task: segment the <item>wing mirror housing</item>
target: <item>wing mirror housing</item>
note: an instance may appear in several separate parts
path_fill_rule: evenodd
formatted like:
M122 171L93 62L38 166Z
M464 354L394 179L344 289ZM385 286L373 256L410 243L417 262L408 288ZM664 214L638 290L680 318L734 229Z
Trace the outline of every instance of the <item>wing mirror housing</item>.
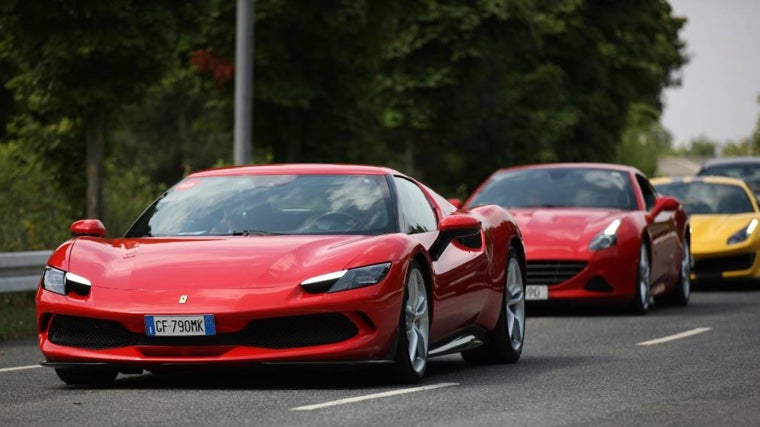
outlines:
M70 227L70 231L73 237L85 236L89 236L101 238L105 237L106 231L104 224L99 219L84 219L74 222Z
M462 206L462 200L458 198L449 198L448 201L450 203L458 209L460 209Z
M458 238L472 236L480 233L482 229L482 225L479 220L469 215L452 215L442 219L438 226L439 234L429 251L433 260L438 260L446 248L453 240Z
M673 211L679 209L680 203L676 198L668 196L662 196L657 198L655 205L652 211L652 217L656 217L660 213L663 211Z

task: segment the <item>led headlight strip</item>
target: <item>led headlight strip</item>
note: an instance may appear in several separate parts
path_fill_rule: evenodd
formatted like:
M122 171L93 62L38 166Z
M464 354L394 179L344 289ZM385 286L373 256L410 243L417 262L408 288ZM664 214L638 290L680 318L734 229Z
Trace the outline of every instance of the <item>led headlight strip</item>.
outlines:
M44 269L42 281L43 288L49 291L63 295L66 295L71 292L84 296L89 294L91 286L90 280L78 275L48 266Z
M309 293L330 293L359 288L373 285L381 281L387 274L390 269L391 263L388 262L334 272L317 276L304 280L301 285L304 290Z

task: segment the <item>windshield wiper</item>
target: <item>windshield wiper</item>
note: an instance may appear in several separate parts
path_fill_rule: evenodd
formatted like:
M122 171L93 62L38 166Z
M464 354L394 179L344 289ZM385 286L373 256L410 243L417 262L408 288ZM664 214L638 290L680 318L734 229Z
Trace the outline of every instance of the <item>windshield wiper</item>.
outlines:
M239 236L249 236L253 235L255 236L259 236L278 235L283 233L277 233L261 230L236 230L226 235Z
M529 204L517 206L514 206L514 208L563 208L570 207L570 206L562 204L539 203L538 203L534 204Z

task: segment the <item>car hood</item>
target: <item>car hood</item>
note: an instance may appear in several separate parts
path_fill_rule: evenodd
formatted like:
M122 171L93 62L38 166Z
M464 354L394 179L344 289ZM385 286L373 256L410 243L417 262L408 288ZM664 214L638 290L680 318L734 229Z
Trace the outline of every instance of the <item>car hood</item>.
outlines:
M510 209L523 234L525 242L527 248L553 246L567 248L574 248L580 244L586 246L591 238L606 227L611 221L620 216L622 211L610 209L556 208L521 209Z
M756 215L752 213L745 214L719 215L707 215L695 214L690 216L690 222L692 234L692 250L701 252L726 247L728 238L747 226ZM760 232L760 230L756 230L755 233Z
M256 288L296 284L310 277L357 266L353 262L363 265L394 260L399 254L398 245L393 245L389 236L235 236L216 238L184 238L170 239L150 238L109 240L92 238L80 238L75 240L68 255L68 270L90 280L93 287L152 290L181 288L189 290L214 288L227 289Z

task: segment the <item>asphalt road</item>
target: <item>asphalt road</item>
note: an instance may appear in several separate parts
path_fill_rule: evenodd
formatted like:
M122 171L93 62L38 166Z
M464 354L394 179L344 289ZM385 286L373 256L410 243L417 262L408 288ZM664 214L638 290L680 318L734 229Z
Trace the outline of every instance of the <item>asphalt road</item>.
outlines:
M37 367L41 356L33 339L0 344L0 426L214 425L405 426L494 426L615 426L644 425L723 426L760 425L760 286L757 291L751 289L695 292L688 307L658 307L643 317L623 315L605 309L529 310L526 344L521 361L511 366L470 366L457 355L432 360L425 381L414 387L387 384L383 370L263 368L241 371L216 371L151 375L122 375L108 388L80 388L65 386L50 369Z

